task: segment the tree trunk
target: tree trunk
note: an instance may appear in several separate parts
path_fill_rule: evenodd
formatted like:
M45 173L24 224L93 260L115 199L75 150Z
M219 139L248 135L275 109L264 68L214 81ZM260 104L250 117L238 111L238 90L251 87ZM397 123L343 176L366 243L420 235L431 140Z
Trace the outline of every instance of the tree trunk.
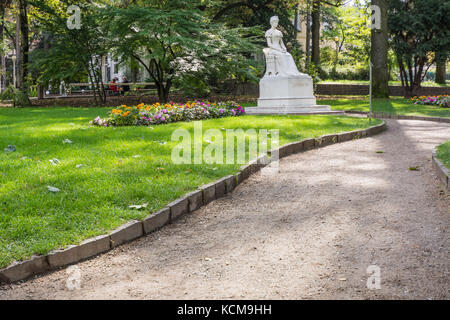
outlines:
M371 61L373 65L373 96L379 98L389 98L389 88L388 84L389 80L388 65L387 66L388 54L388 42L387 9L388 5L387 0L372 0L372 5L377 5L380 9L381 17L375 17L375 19L379 18L381 29L377 30L372 25L371 38Z
M314 0L313 3L311 18L312 18L312 56L311 58L316 67L319 67L320 61L320 0Z
M306 20L306 59L305 66L307 70L309 64L311 61L311 17L309 5L307 9Z
M21 59L21 46L20 39L21 19L20 14L18 14L16 20L17 18L16 25L16 37L15 41L16 45L15 44L16 50L16 54L15 52L16 60L16 65L20 67ZM17 74L13 75L13 80L15 76L16 82L14 83L14 87L21 87L20 80L20 76L18 76L17 69L21 70L16 67L16 73Z
M0 73L0 92L2 92L5 87L6 83L5 78L6 80L6 64L5 53L1 53L1 59L0 64L1 62ZM3 5L0 5L0 20L1 18L0 27L0 43L3 43L4 39L4 26L5 24L4 19L6 8L3 7Z
M19 0L20 10L20 47L21 45L20 58L19 71L20 87L21 91L27 96L29 95L29 84L27 80L28 73L28 69L29 41L29 34L27 11L27 0Z
M446 59L438 56L437 54L436 67L436 75L435 82L438 84L445 84L446 82Z

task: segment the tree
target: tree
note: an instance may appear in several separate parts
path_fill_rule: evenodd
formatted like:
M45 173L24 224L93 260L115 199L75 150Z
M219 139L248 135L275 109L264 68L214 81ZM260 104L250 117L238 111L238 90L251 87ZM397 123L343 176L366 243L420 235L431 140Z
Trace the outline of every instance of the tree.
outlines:
M389 92L388 53L388 17L387 13L388 9L388 0L372 0L372 5L380 7L380 17L375 16L373 19L379 19L380 28L379 29L372 25L371 40L371 61L373 65L373 96L379 98L389 98Z
M435 51L444 56L448 56L450 49L450 32L448 28L450 24L450 8L447 1L435 0L390 0L389 5L388 25L392 41L392 48L396 54L403 88L405 97L409 97L417 95L423 80L428 70L435 61Z
M6 32L6 23L5 19L6 15L6 11L10 6L12 0L3 0L0 4L0 61L0 91L6 87L6 59L5 54L6 56L8 45L7 47L5 34Z
M185 78L187 82L196 74L208 74L233 73L236 77L244 76L256 79L250 67L250 54L256 51L251 35L245 33L248 29L236 28L228 29L221 24L210 21L200 7L202 0L185 2L181 0L145 0L139 5L130 5L125 9L112 6L108 6L100 10L104 26L108 32L111 50L123 61L133 58L143 66L155 83L160 101L165 102L175 81Z
M21 91L24 98L28 101L29 89L28 72L28 68L29 58L28 60L29 52L29 29L27 9L28 5L28 0L18 0L19 12L19 19L18 19L20 34L19 38L20 40L20 46L19 69L19 76L18 78L19 88Z
M270 27L269 23L270 17L277 15L280 21L280 28L282 28L285 43L292 54L297 63L300 59L300 55L302 55L302 50L297 40L297 32L292 20L298 8L299 0L219 0L211 3L213 6L206 8L213 22L220 22L229 27L258 27L264 31ZM263 37L259 37L259 43L264 46L266 42Z
M312 35L311 36L312 43L311 48L311 60L314 65L318 67L320 64L320 37L321 21L320 17L321 1L319 0L313 0L311 19L312 23L311 30Z
M435 55L436 57L436 77L435 82L439 84L445 84L446 82L446 71L447 57L442 55L441 54L437 52Z
M312 3L312 9L311 13L312 23L311 31L312 35L312 48L311 59L315 66L320 66L320 42L321 22L322 24L321 15L321 7L325 5L337 7L341 6L346 0L309 0L313 2Z
M78 79L82 76L87 76L93 85L94 99L96 104L106 103L106 95L101 72L102 58L108 51L107 43L98 13L98 6L90 4L90 0L33 0L33 4L37 10L33 16L41 28L42 35L46 37L46 44L44 48L35 50L32 67L39 75L38 82L45 85L49 84L57 86L63 81L67 83L74 79ZM67 24L68 17L67 8L73 4L79 6L83 14L81 29L68 29Z

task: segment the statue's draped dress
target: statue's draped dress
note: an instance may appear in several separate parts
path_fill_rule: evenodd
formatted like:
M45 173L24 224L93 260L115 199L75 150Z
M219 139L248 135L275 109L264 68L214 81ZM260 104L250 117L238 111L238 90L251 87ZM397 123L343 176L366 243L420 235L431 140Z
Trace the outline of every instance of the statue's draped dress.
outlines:
M277 76L297 76L302 75L298 70L296 65L291 54L287 52L281 52L282 49L281 44L283 35L282 32L276 29L271 29L266 32L265 37L271 39L272 47L275 49L269 49L268 54L275 57L275 71Z

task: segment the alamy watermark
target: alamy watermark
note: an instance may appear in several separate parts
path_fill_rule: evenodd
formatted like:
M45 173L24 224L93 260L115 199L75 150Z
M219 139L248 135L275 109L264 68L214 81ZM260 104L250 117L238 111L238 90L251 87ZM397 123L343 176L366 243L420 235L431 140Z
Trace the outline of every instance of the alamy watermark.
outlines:
M68 6L67 13L70 15L67 21L67 26L69 30L75 30L73 29L80 30L81 28L81 10L79 6L75 5Z
M374 30L380 30L381 28L381 10L379 6L375 5L371 5L370 8L370 28Z
M367 280L366 285L369 290L377 290L381 289L381 270L379 266L375 265L369 265L366 271L370 275Z
M66 269L66 275L67 273L68 277L66 280L66 287L69 291L80 290L81 286L81 271L79 267L77 266L71 266Z
M263 165L269 165L262 173L267 173L271 171L277 170L279 157L278 151L279 143L279 129L249 129L245 130L241 128L237 129L208 129L203 133L202 122L197 120L194 124L194 128L193 137L189 130L180 128L175 130L172 134L171 140L178 143L172 150L171 157L172 163L177 164L245 164L251 159L266 155L269 156L260 159ZM208 144L203 147L204 142Z

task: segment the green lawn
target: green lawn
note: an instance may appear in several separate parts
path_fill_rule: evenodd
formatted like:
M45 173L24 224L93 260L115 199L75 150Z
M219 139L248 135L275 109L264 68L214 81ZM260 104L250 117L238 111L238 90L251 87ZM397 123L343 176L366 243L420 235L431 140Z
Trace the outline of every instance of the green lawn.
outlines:
M437 147L437 157L449 170L450 168L450 141L447 141L447 142Z
M78 243L84 239L105 233L132 219L140 219L148 215L151 209L156 210L201 185L238 171L240 165L176 165L171 163L171 149L177 142L171 142L171 134L175 128L185 128L193 132L193 123L176 123L149 128L145 127L97 128L88 126L88 121L99 115L104 117L108 108L0 108L0 268L16 260L21 260L35 254L44 254L56 248ZM241 128L280 129L280 144L335 132L349 131L370 126L367 119L336 116L244 116L237 118L227 118L203 121L203 130L214 128L222 129ZM148 203L148 208L144 211L130 210L129 205ZM17 151L9 153L2 150L9 145L16 145ZM59 188L61 192L55 193L48 191L47 186ZM54 165L48 160L59 159L60 164ZM65 139L72 140L72 144L62 144ZM377 119L372 124L381 122Z
M323 80L318 83L321 84L340 84L359 85L369 85L369 81L359 80L334 80L328 79L330 80ZM446 84L438 84L433 81L424 81L426 82L422 82L422 86L425 87L445 87L449 85L450 85L449 81L448 80ZM397 86L401 86L401 81L389 81L389 85Z
M393 98L389 99L373 99L373 112L382 112L391 114L423 116L444 117L450 117L450 108L443 108L435 106L425 105L414 105L410 100L402 98ZM343 110L369 111L369 103L368 99L361 100L345 99L338 99L336 100L319 100L317 104L331 105L333 110Z
M410 100L402 98L393 98L389 99L373 99L373 112L382 112L392 114L438 117L450 117L450 108L441 108L436 106L422 105L414 105ZM369 101L367 97L362 99L339 99L331 100L325 99L316 101L320 105L330 105L333 110L342 110L347 111L352 110L369 112ZM242 104L246 107L256 106L255 102L254 103Z

